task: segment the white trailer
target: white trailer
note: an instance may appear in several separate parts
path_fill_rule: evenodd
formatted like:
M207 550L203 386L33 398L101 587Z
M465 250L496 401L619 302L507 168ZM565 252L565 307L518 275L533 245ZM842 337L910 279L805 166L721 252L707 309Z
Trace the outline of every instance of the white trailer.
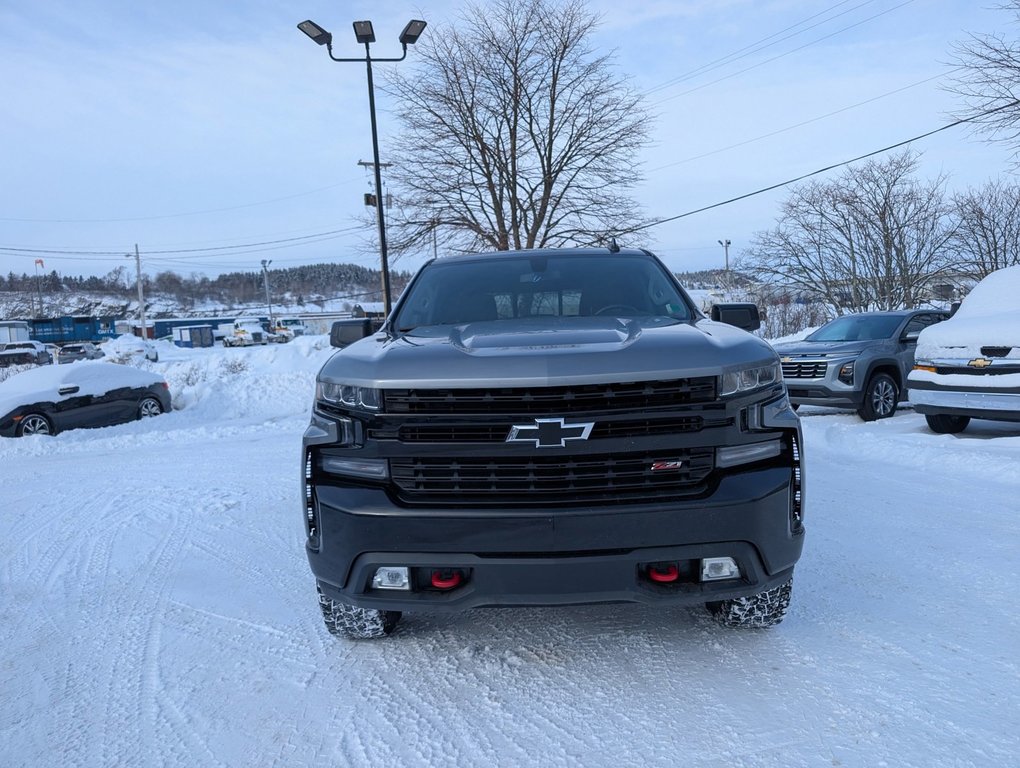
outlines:
M0 321L0 343L19 342L30 341L30 331L28 323L24 321Z

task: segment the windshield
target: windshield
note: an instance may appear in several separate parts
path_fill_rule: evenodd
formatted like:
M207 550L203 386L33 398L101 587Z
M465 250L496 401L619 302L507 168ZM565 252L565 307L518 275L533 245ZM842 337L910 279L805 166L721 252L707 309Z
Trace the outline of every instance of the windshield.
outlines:
M891 337L903 320L903 317L895 315L848 315L836 319L824 325L806 337L806 341L817 342L826 342L887 339Z
M540 317L615 316L620 317L667 317L678 320L689 320L694 312L658 261L648 256L625 256L561 254L551 255L536 251L535 255L519 254L482 260L438 261L427 266L413 283L396 317L396 329L404 331L423 325L461 324L469 322Z

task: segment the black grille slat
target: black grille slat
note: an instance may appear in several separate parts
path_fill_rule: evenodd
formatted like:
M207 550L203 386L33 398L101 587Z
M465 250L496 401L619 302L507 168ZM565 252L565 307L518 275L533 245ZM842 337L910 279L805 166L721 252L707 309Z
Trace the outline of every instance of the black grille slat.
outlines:
M445 414L490 413L541 414L560 414L599 410L637 410L645 408L666 407L690 403L712 402L715 398L717 376L708 376L688 379L555 387L478 389L387 389L385 395L387 413Z
M782 371L783 377L787 379L810 378L823 378L827 370L827 362L823 361L813 361L809 362L782 362Z
M659 495L663 493L684 494L696 489L707 479L714 466L714 452L711 448L683 452L667 457L646 454L623 456L604 456L577 458L508 457L497 459L390 459L391 478L402 494L418 502L437 501L490 504L522 501L533 505L558 500L581 503L610 494L625 500ZM683 469L652 471L653 462L676 458L684 462Z

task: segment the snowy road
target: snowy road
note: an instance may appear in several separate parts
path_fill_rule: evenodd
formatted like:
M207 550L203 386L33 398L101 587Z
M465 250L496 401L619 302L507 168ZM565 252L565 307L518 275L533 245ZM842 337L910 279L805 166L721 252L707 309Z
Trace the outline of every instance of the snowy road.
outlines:
M60 436L0 441L0 762L6 766L224 766L379 765L1006 766L1020 763L1019 591L1020 429L982 423L958 437L930 435L909 409L888 421L865 425L850 415L803 409L808 470L808 537L789 618L773 632L724 631L700 611L623 606L477 611L456 616L406 615L394 637L378 643L346 643L327 634L318 614L314 586L304 557L298 494L299 447L311 377L326 351L298 345L294 350L239 351L236 365L179 360L161 364L185 410L146 422ZM216 364L246 388L244 397L225 395L207 372ZM269 398L264 392L283 385L289 396Z

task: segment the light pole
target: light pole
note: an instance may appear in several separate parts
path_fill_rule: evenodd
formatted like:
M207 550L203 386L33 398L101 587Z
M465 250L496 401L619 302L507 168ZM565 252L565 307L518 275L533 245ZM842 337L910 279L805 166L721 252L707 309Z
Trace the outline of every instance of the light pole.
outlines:
M338 62L366 62L373 151L377 216L379 233L382 277L385 313L389 315L391 308L391 293L384 216L384 212L373 81L372 62L398 62L405 59L407 52L407 46L416 43L428 23L421 20L410 20L399 37L402 48L402 55L398 58L371 58L370 44L376 41L371 21L354 21L353 26L357 42L365 45L365 58L339 58L333 55L331 34L311 20L305 20L296 26L317 44L326 46L331 60Z
M728 238L724 240L716 240L722 247L723 245L725 256L725 270L727 277L729 272L729 260L728 253L731 242Z
M264 285L271 329L275 329L275 324L272 311L268 273L268 265L272 263L272 260L268 260L263 259L261 262L264 278Z

